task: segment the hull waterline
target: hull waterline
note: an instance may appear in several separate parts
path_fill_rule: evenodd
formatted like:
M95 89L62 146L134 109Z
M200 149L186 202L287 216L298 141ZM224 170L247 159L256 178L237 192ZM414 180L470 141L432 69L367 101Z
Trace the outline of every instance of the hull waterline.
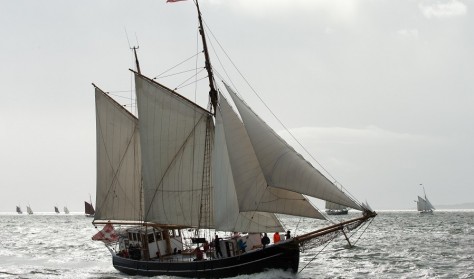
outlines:
M289 270L294 273L297 273L299 262L299 246L297 242L293 240L289 240L278 244L269 246L265 248L252 251L236 256L220 259L215 259L199 261L174 261L158 260L152 261L134 260L113 255L113 264L116 269L129 275L153 276L162 275L185 277L204 278L213 278L234 277L243 274L250 274L262 272L269 269L276 269Z

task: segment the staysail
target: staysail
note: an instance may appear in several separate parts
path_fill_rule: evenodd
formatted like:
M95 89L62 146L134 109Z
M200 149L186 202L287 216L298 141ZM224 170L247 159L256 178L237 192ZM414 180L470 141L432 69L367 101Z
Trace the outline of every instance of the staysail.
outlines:
M224 97L220 94L219 107L216 117L216 139L221 132L223 140L216 141L220 146L215 148L221 148L220 156L227 155L226 157L221 158L221 162L215 165L223 166L227 164L231 171L228 175L231 180L232 187L234 187L240 211L253 211L277 213L307 217L325 219L323 215L313 207L303 195L283 189L275 188L268 185L243 124L228 103ZM219 171L215 171L216 175L223 175ZM217 200L222 202L224 199L218 198Z
M232 98L239 112L265 178L268 185L273 187L292 191L350 207L359 210L364 210L359 205L338 188L308 162L290 146L278 135L256 114L244 103L228 85L226 85L227 90Z
M96 108L97 157L97 174L96 205L95 220L128 220L137 221L142 220L141 176L140 145L138 129L138 119L130 113L96 86L95 90ZM86 201L86 213L89 208Z

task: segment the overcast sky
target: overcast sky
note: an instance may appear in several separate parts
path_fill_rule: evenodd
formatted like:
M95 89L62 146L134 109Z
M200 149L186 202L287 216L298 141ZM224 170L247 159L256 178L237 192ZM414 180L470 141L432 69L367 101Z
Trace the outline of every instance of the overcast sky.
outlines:
M359 1L303 0L201 0L201 7L206 23L237 66L265 102L321 165L360 201L367 201L376 209L412 209L417 195L423 194L422 183L433 205L474 202L474 38L473 1L368 0ZM0 126L1 130L0 179L0 212L13 211L16 205L31 205L34 211L52 211L54 206L68 206L71 211L83 211L83 201L95 196L96 171L95 140L95 108L92 81L104 90L128 97L133 86L129 69L135 66L125 30L132 45L140 44L139 55L143 74L153 77L197 52L197 21L195 9L191 1L168 4L164 0L142 1L114 1L17 0L2 2L0 13ZM284 131L247 88L237 86L241 95L275 129L288 138ZM203 98L208 95L205 88L196 94Z

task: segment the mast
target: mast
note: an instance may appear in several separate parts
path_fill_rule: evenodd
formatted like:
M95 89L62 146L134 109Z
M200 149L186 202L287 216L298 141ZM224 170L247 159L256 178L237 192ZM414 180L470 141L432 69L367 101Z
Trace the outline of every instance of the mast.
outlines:
M198 0L195 0L196 7L197 7L199 23L199 32L202 38L204 52L205 58L205 67L208 73L209 85L210 89L209 94L211 101L211 103L215 113L217 109L217 91L215 87L213 74L207 45L205 34L203 26L201 14L199 5Z
M142 74L141 73L140 67L137 55L137 51L136 51L139 47L140 46L134 47L136 46L130 48L134 51L134 53L136 65L137 70L138 74Z

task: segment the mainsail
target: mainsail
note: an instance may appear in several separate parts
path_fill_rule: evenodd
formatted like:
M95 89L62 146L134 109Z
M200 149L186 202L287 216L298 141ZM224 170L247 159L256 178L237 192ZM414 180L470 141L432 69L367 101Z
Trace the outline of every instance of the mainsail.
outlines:
M201 218L205 217L206 221L204 227L212 228L213 224L210 181L209 165L210 154L212 146L212 139L214 132L210 113L170 90L136 73L135 77L138 111L140 122L140 138L143 167L144 221L162 224L170 224L180 226L199 227ZM205 200L208 206L200 206Z

